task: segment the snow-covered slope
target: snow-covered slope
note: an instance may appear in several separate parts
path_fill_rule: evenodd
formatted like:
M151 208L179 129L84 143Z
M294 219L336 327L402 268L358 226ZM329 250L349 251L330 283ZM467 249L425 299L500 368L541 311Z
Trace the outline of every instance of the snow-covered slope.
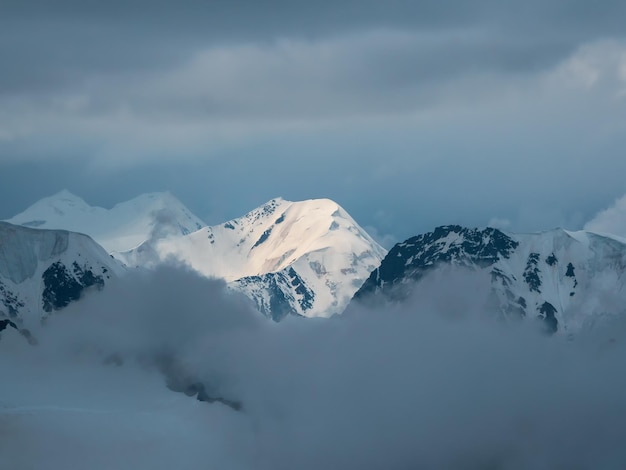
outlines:
M105 250L86 235L60 230L33 229L0 221L0 320L6 319L10 320L21 328L31 329L37 327L43 318L51 312L63 308L80 297L84 289L90 287L100 288L113 276L119 275L123 269L119 263L108 255Z
M442 226L429 233L414 237L396 245L355 295L356 302L372 295L393 299L403 299L414 289L418 281L435 268L445 266L460 266L488 273L491 280L491 298L500 312L506 316L538 317L543 319L548 330L562 333L573 332L603 315L626 313L626 244L618 239L583 231L571 232L559 229L535 234L509 234L490 228L482 230L465 228L458 226Z
M336 203L327 199L320 199L292 202L277 198L241 217L217 226L203 228L189 235L152 241L121 255L128 265L148 265L170 257L179 259L206 276L224 278L234 288L241 291L253 299L260 311L278 320L289 312L310 316L328 316L341 312L352 296L385 255L385 251Z
M110 209L89 206L84 200L64 190L54 195L40 200L21 213L8 220L9 223L35 228L59 229L88 234L109 252L127 251L152 238L191 233L206 225L169 192L144 194L133 199L116 205Z

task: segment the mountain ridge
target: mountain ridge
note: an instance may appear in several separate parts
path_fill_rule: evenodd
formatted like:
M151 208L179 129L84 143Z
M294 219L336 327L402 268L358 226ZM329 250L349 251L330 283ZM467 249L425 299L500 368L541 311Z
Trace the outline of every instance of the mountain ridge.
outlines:
M92 288L101 289L112 277L118 277L123 271L121 264L115 260L99 245L86 235L64 230L36 229L0 222L0 319L10 320L22 328L32 329L38 327L43 319L53 312L64 308L70 303L79 299L85 289Z
M263 314L277 320L289 313L308 316L328 316L340 313L372 269L380 263L386 251L360 227L338 203L324 198L293 202L277 197L241 216L214 226L206 226L170 193L149 193L115 205L110 209L89 206L86 202L64 189L53 196L40 200L8 221L38 228L62 227L69 230L88 234L129 267L151 267L172 259L187 265L204 276L221 278L227 281L229 288L245 293Z
M570 332L578 330L585 323L603 314L622 314L626 311L626 244L616 238L583 231L573 232L561 229L529 234L512 234L493 228L479 229L451 225L438 227L433 231L410 238L392 248L379 267L375 269L354 296L355 303L369 297L399 301L408 297L422 279L440 267L461 268L484 272L490 276L491 297L497 310L505 317L540 317L550 332Z
M180 233L189 233L206 225L201 219L196 216L168 191L162 192L145 193L129 200L116 204L110 209L89 205L81 198L65 189L55 194L37 201L22 212L7 220L7 222L34 228L58 229L87 234L105 248L109 253L126 251L137 246L150 238Z
M284 315L273 315L271 306L281 298L289 303L291 311L299 315L329 316L341 312L356 290L386 253L349 215L339 204L329 199L312 199L294 202L279 198L274 198L244 215L215 226L208 226L186 236L157 239L119 256L130 266L159 263L170 257L183 261L205 276L224 278L233 289L246 293L263 313L276 319Z

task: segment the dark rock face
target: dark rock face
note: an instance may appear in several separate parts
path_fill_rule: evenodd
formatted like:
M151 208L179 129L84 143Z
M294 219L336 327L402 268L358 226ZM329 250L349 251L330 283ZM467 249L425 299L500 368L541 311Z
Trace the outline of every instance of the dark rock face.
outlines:
M525 270L523 276L524 280L529 287L530 291L534 291L540 293L541 280L540 277L540 271L538 267L540 254L538 253L530 253L527 262Z
M309 288L301 277L297 273L291 266L287 272L290 284L295 288L295 292L299 295L298 302L303 310L307 310L312 308L313 302L315 298L314 292Z
M18 328L16 324L10 320L8 319L0 319L0 332L4 330L9 327L14 328L12 329L18 330Z
M550 266L554 266L558 261L558 260L553 252L551 255L546 258L546 264L548 264Z
M539 310L540 313L539 316L544 322L545 326L547 332L551 334L556 333L558 326L558 322L555 316L557 312L556 308L548 302L544 302L541 306Z
M269 237L272 231L272 227L271 227L265 231L264 232L252 247L251 249L253 249L257 247L266 241Z
M499 230L491 228L482 230L465 228L455 225L438 227L432 232L411 238L393 247L381 264L379 268L374 271L355 295L356 299L381 290L391 297L401 297L407 293L397 287L408 280L417 281L434 268L443 264L451 264L469 267L489 267L502 258L508 258L517 247L518 243ZM506 281L506 277L501 271L492 273Z
M77 262L72 263L71 270L61 262L56 262L43 272L42 278L44 285L42 296L43 309L48 312L66 307L71 302L79 299L84 289L88 287L95 286L100 289L104 286L104 279L102 275L95 275L90 268L79 266Z
M8 319L0 319L0 333L7 328L11 328L15 330L28 341L28 343L32 345L36 345L37 341L32 335L29 330L25 329L21 329L12 321Z
M175 392L183 393L189 397L194 397L199 401L209 403L220 403L229 407L236 411L240 411L243 406L240 401L226 398L218 391L218 387L213 386L208 382L204 382L199 380L189 373L185 369L181 362L174 357L167 355L156 358L155 364L164 376L167 388ZM123 361L120 357L119 361Z
M193 382L188 385L182 390L178 390L191 397L195 396L198 401L210 403L220 403L229 407L236 411L240 411L242 409L242 405L240 402L231 400L209 393L206 386L201 382ZM176 391L170 387L174 391Z
M0 222L0 313L0 319L8 318L15 323L23 334L29 328L34 331L48 313L61 309L80 298L86 288L94 287L98 289L102 288L106 280L115 275L121 267L103 248L87 236L63 230L46 230L31 228Z
M471 272L485 271L490 277L489 309L493 308L505 317L516 318L539 318L550 335L562 328L563 312L575 304L574 295L579 291L581 296L586 286L579 286L579 280L593 278L595 272L605 266L626 273L626 246L611 240L592 235L582 243L568 232L557 230L540 234L510 236L496 229L470 229L457 226L442 226L431 232L411 238L394 246L382 262L380 267L372 272L367 280L355 295L353 301L360 302L367 298L367 303L382 301L403 301L413 290L413 286L429 273L439 267L449 266L466 268Z
M3 312L11 318L16 318L18 314L19 310L25 306L24 302L18 298L18 296L13 293L0 281L0 302L4 308L0 308L0 318Z
M297 304L304 311L311 309L315 298L315 293L305 282L292 267L278 272L265 274L261 276L252 276L241 278L237 282L241 287L251 286L255 288L251 295L259 311L273 320L279 322L289 315L298 315L293 306Z
M286 213L283 213L275 222L275 224L282 224L280 223L284 222Z

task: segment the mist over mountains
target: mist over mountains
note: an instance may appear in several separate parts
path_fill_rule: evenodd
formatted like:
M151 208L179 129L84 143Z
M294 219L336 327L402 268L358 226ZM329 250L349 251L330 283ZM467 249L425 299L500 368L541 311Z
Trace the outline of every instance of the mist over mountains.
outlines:
M324 198L298 202L273 199L244 215L210 228L169 192L144 194L108 209L92 206L65 190L37 202L4 224L3 317L30 323L51 311L51 278L64 287L55 310L80 297L81 275L87 285L104 286L104 281L90 272L86 279L80 265L86 260L112 275L136 269L152 269L165 263L183 265L205 277L223 279L230 290L245 294L258 311L277 322L290 315L329 317L343 312L355 294L355 303L374 296L380 302L403 300L425 276L431 283L443 269L451 275L464 270L486 273L492 281L483 287L488 300L484 307L507 319L541 318L548 332L570 335L605 316L622 314L626 241L618 236L556 230L533 234L513 234L490 228L483 230L447 225L397 244L388 254L335 202ZM67 238L67 229L90 235L94 242L83 236L81 247L92 242L90 249L76 249L58 240ZM618 200L616 207L598 215L588 226L596 227L620 206ZM43 278L42 296L25 280ZM56 273L60 266L74 270L73 285L68 274ZM51 261L37 268L32 259ZM111 254L107 259L101 253L106 250Z
M571 341L559 336L548 337L526 323L498 324L474 300L478 284L473 277L453 276L446 285L455 292L456 304L433 286L417 298L379 308L360 308L349 315L320 320L291 317L278 324L266 321L242 299L225 293L224 284L183 269L158 267L155 271L134 272L125 280L86 297L50 319L37 348L6 334L0 341L0 369L4 378L0 422L6 436L0 443L0 464L44 465L54 469L89 462L91 468L195 468L206 465L237 469L392 468L422 467L459 469L506 468L618 468L626 457L621 444L626 410L624 376L619 373L624 355L624 324L618 318ZM203 384L213 404L167 388L172 380ZM238 411L222 401L240 403Z
M626 314L626 244L619 238L582 231L574 232L559 229L533 234L508 234L497 229L470 229L457 226L444 226L397 244L356 293L355 298L379 297L400 300L408 296L422 279L433 283L435 278L442 284L446 284L446 276L460 270L466 270L490 280L481 289L489 294L488 305L502 318L510 321L530 318L541 319L546 330L551 333L575 334L607 316L615 315L620 316Z
M205 276L225 279L230 288L245 293L262 313L279 321L289 314L327 317L341 312L369 274L380 262L386 253L337 203L327 199L292 202L276 198L243 216L212 227L207 226L170 193L150 193L116 205L109 210L91 206L66 190L36 203L8 221L22 226L55 229L68 229L87 234L100 244L115 258L130 268L151 268L166 261L185 264Z
M445 226L399 243L387 253L336 203L325 199L296 202L274 199L240 218L209 228L171 195L152 194L106 209L92 208L75 196L63 191L10 220L27 225L0 223L1 318L11 321L0 333L0 371L4 390L0 399L0 466L65 468L89 461L89 468L196 468L206 466L237 469L390 468L508 469L553 468L620 468L626 459L621 443L626 419L626 381L619 372L626 350L625 290L626 244L617 236L556 230L535 234L512 234L500 230ZM88 236L65 231L59 224L72 223ZM38 344L33 345L19 332L26 328ZM123 251L112 250L132 241L135 245Z
M626 1L598 1L272 0L154 1L0 0L0 370L0 470L201 470L626 470L626 194Z

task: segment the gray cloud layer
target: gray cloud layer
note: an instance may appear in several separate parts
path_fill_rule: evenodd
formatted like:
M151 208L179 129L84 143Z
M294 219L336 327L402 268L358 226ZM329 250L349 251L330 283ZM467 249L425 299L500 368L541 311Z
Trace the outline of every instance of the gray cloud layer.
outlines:
M368 72L374 75L360 74L360 81L371 81L380 90L408 80L415 84L430 79L453 78L472 70L527 72L556 63L584 43L623 35L623 21L626 17L626 9L621 2L601 1L592 5L562 1L542 2L495 2L491 1L443 3L431 1L411 2L322 2L296 1L180 2L174 8L170 2L79 2L63 0L59 2L11 1L2 3L0 60L9 66L0 81L1 93L43 93L56 89L73 91L89 80L101 81L109 77L131 78L135 73L163 71L189 61L200 51L238 46L264 48L278 41L320 44L321 52L329 52L331 61L320 65L354 67L355 73ZM416 36L412 40L385 44L384 37L372 37L372 43L354 44L352 57L344 57L326 39L368 31L403 31ZM294 49L295 60L321 59ZM321 64L308 62L314 69ZM331 62L336 56L340 63Z
M0 169L6 180L0 189L3 196L2 217L9 217L36 199L67 186L95 204L112 205L111 187L128 198L144 190L171 189L203 217L234 217L279 194L288 198L333 197L350 210L361 223L401 238L432 228L434 224L456 222L483 225L495 217L508 220L512 229L533 230L559 225L575 228L626 189L617 175L624 173L624 99L626 87L625 7L622 2L434 2L286 2L158 2L7 2L0 6L0 62L8 65L0 78Z
M607 321L570 342L543 336L525 326L496 324L482 309L480 278L448 278L445 286L431 285L405 305L353 310L349 315L329 320L294 320L276 325L259 317L239 298L223 293L223 284L175 268L162 268L151 274L136 275L93 295L51 319L39 334L39 348L0 341L0 370L6 387L0 412L0 430L7 431L0 443L0 463L61 469L88 460L91 468L196 468L200 465L235 469L408 468L484 469L621 468L626 458L622 443L626 410L626 380L620 371L624 356L624 323ZM238 400L244 405L239 413L219 404L198 403L184 395L167 391L155 367L167 357L183 374L206 383L211 393ZM102 366L102 361L114 352L125 364Z

